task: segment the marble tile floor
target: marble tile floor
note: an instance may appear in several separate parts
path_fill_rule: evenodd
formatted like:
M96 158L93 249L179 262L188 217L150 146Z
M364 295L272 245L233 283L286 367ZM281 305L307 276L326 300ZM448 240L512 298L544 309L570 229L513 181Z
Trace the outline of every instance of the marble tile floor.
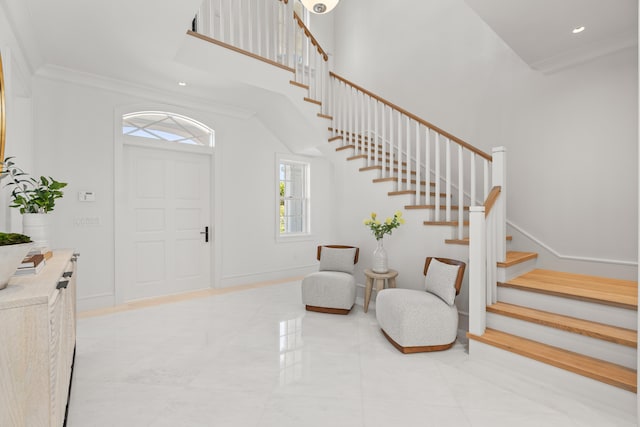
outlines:
M636 426L635 418L579 401L561 393L486 364L470 361L463 340L446 352L403 355L389 344L379 330L373 309L366 313L357 305L349 316L306 312L300 301L300 281L295 281L252 289L213 295L79 319L76 362L67 426L72 427L110 426L312 427L317 426L353 427L470 426L559 426Z

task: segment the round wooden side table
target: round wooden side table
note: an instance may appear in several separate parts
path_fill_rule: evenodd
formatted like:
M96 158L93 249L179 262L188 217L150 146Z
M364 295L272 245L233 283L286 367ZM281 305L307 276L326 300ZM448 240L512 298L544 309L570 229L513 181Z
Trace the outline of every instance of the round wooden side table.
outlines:
M376 283L376 291L378 292L382 290L385 286L385 280L387 283L387 287L392 288L396 288L396 278L398 274L397 270L390 269L385 273L378 273L374 272L370 269L365 269L364 273L366 277L366 282L364 304L364 312L367 313L373 286L374 279Z

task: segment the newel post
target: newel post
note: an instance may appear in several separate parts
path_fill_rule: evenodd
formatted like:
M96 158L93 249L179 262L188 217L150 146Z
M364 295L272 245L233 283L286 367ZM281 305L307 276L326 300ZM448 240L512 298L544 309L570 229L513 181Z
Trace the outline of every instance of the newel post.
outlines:
M469 217L470 222L469 235L470 246L469 247L469 333L479 336L485 333L486 326L486 303L487 299L486 290L486 259L487 255L486 234L486 225L485 210L484 206L471 206Z
M494 206L496 222L496 262L504 262L506 257L506 218L507 208L506 201L507 197L506 168L506 148L502 146L500 147L493 147L492 152L493 163L492 170L492 187L501 186L500 196Z

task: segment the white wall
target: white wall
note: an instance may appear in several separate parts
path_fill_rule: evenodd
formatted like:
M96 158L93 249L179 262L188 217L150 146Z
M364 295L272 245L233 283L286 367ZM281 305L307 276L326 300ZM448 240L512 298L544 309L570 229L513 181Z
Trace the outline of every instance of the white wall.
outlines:
M561 254L637 262L638 187L637 182L637 48L629 49L550 75L533 71L461 0L408 1L353 0L342 2L335 16L335 68L338 73L486 151L503 144L508 150L508 219ZM613 274L629 278L626 270Z
M312 159L312 179L318 183L312 187L314 240L284 244L275 243L276 213L275 152L286 152L286 148L267 131L261 123L251 116L232 112L228 114L214 106L198 105L172 94L149 93L118 83L54 70L49 76L36 78L34 86L34 110L36 153L35 173L48 175L69 183L65 197L56 205L52 242L53 247L73 247L81 253L80 264L79 309L88 309L111 305L114 301L114 200L114 177L115 111L133 104L175 106L181 112L190 111L216 131L215 209L216 213L216 252L221 261L217 265L215 286L226 286L300 274L316 267L313 261L317 240L329 239L331 215L324 214L330 207L331 166L321 159ZM83 203L76 200L79 190L90 190L96 193L96 203ZM74 219L84 217L100 217L100 226L77 226Z
M10 24L0 5L0 53L2 57L5 88L6 116L6 136L5 157L14 156L19 166L27 170L31 169L33 165L33 151L31 91L31 75L27 62ZM21 232L21 219L19 213L16 209L9 209L9 197L3 181L0 191L0 231Z

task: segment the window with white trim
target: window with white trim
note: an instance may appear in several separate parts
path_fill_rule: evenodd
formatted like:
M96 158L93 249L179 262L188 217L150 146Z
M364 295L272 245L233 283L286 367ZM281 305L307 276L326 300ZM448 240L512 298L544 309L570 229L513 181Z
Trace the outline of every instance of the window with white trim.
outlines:
M278 161L278 185L277 189L278 193L278 236L287 236L306 235L310 233L309 220L310 216L309 207L309 173L310 167L309 163L290 159L280 158Z
M177 143L203 147L214 147L214 131L205 125L195 120L188 117L173 113L157 111L142 111L122 115L122 135L151 139L163 142Z

